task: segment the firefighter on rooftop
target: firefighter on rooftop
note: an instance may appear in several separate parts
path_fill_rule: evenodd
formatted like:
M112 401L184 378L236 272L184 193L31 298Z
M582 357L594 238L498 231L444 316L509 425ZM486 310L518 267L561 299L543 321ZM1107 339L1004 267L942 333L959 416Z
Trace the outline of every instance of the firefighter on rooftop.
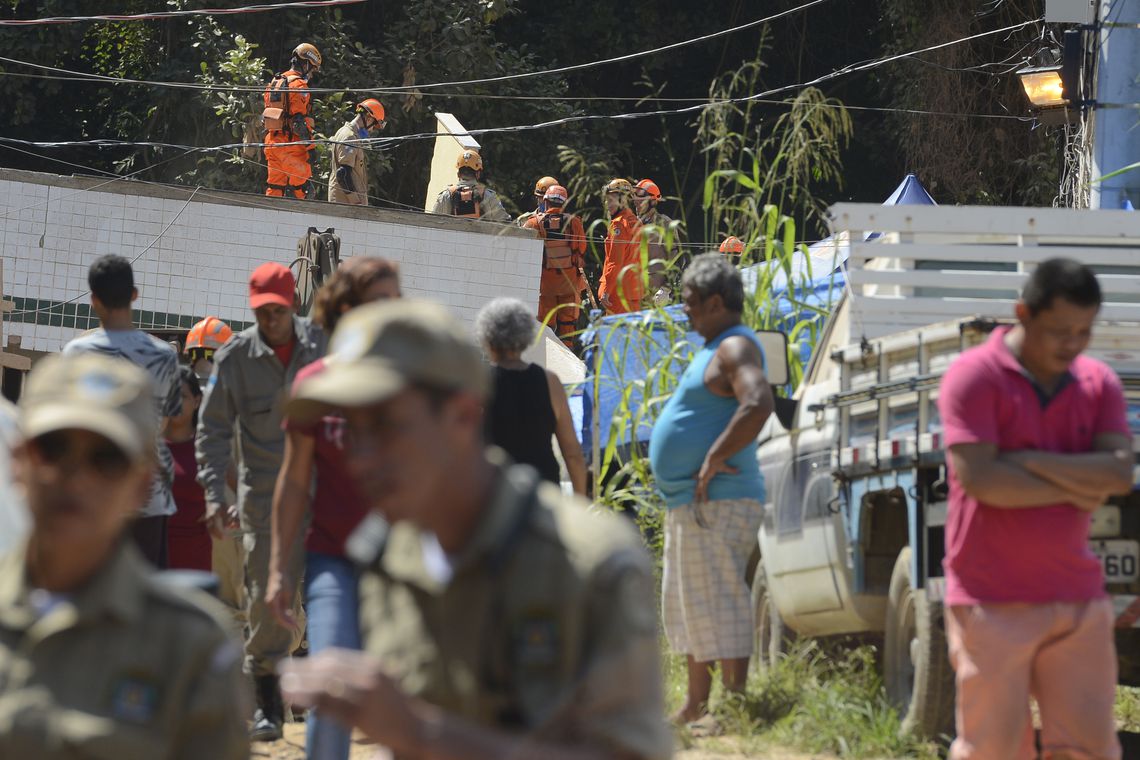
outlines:
M266 195L305 198L309 191L312 172L309 155L315 146L311 144L294 144L309 140L313 137L314 121L310 116L310 96L307 85L323 63L321 54L313 44L303 42L293 50L290 67L287 71L277 74L266 88L263 113L265 156L268 167Z
M439 194L431 213L501 222L508 222L512 219L495 192L480 181L484 163L478 152L466 148L459 155L456 162L458 182L449 186Z
M335 133L330 151L331 165L328 201L355 205L368 205L368 186L366 152L366 141L373 133L384 129L386 125L384 106L377 99L369 98L357 104L355 118L347 122Z

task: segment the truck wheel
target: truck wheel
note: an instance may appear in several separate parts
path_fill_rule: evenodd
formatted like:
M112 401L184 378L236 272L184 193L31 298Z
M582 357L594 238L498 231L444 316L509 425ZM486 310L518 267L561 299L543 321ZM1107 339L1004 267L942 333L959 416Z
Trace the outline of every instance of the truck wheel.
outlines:
M788 645L793 635L785 628L782 620L768 592L768 585L762 562L759 562L754 571L751 587L751 594L754 613L754 626L753 667L757 673L766 673L768 668L774 665L788 650Z
M912 589L911 550L908 546L899 553L891 577L883 656L884 678L887 695L898 708L902 718L901 733L932 740L954 735L954 676L948 657L941 603L927 601L925 591Z

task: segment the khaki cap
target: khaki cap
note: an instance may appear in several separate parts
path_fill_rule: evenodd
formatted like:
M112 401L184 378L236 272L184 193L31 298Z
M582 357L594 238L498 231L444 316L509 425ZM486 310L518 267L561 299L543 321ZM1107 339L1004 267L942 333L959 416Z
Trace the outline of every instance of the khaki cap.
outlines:
M151 378L144 370L125 360L95 353L48 357L37 364L30 374L19 402L21 432L29 439L62 429L83 429L102 435L113 442L135 461L153 456L159 424Z
M424 301L395 299L358 306L342 318L331 338L325 370L300 384L286 407L286 414L295 419L311 419L331 408L355 408L383 402L414 383L446 390L465 391L484 399L489 391L489 372L479 350L457 320L442 306Z

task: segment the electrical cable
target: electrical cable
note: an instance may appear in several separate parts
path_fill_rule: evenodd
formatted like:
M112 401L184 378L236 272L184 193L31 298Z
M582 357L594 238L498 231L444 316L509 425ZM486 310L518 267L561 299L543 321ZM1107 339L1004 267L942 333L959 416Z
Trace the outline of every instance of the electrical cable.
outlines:
M62 201L83 193L96 190L123 180L133 180L136 175L170 162L189 155L194 151L186 151L154 163L124 175L118 175L98 168L71 162L18 148L0 141L0 147L40 159L45 160L111 177L109 180L87 188L82 188L57 198L40 201L20 208L7 210L0 214L0 219L8 218L14 215L43 206L51 201ZM141 180L134 181L146 182Z
M854 73L865 71L899 60L980 38L1014 30L1041 22L1038 18L919 49L847 66L811 80L770 89L753 95L724 99L682 108L616 114L571 116L532 124L471 129L462 134L474 136L487 134L529 131L585 121L610 120L614 121L692 113L714 105L723 105L750 102L764 102L769 96L815 85ZM234 143L212 147L192 146L155 142L104 140L39 142L0 137L0 141L14 142L35 147L66 147L82 145L96 147L130 146L143 147L208 150L228 150L248 146L266 146L266 143ZM356 143L365 147L390 145L411 140L436 138L436 131L383 138L367 138ZM336 144L334 140L322 139L289 143L276 143L275 146L315 144ZM985 118L1020 119L1016 116L989 114ZM911 112L920 113L918 109L901 109L883 108L884 111ZM860 107L867 111L876 107Z
M850 74L869 70L889 63L976 39L1015 30L1042 21L1039 18L984 32L915 50L850 65L808 81L774 88L752 95L706 102L682 108L615 114L570 116L534 124L484 128L467 130L464 134L473 136L487 134L529 131L580 122L604 120L616 121L652 117L677 115L696 112L710 106L763 101L773 95L817 85ZM75 145L89 145L99 147L127 144L148 147L170 147L185 148L197 146L181 146L163 143L96 140L47 143L21 142L40 147L55 147ZM387 138L369 138L365 143L385 145L417 139L436 138L437 132L430 132ZM213 148L198 148L204 150L231 149L244 144L230 144ZM1007 115L980 115L987 118L1021 118ZM334 141L320 139L308 143L330 143ZM277 146L307 143L278 143ZM907 109L886 109L900 111ZM868 110L874 107L861 107ZM1 57L0 60L12 60ZM251 143L247 145L265 145Z
M696 97L616 96L589 96L489 95L473 93L448 93L430 92L423 95L431 97L466 98L484 100L559 102L563 103L584 102L626 102L641 103L647 101L666 103L694 103L712 105L731 101L721 100L710 100L708 96ZM1001 119L1022 118L1000 114L967 113L912 109L820 103L820 107L837 108L841 107L847 110L856 111L902 112L920 115L951 117L997 118ZM61 77L46 75L0 71L0 77L8 76L56 81L92 81L84 77ZM789 105L787 100L760 99L753 102L774 105ZM916 58L915 60L937 66L933 63ZM320 90L309 90L314 94ZM344 92L338 89L329 91ZM263 88L256 91L263 93Z
M205 15L233 15L299 8L319 8L362 3L366 0L298 0L293 2L287 2L222 9L201 9L170 11L122 15L63 16L28 19L0 19L0 26L33 26L54 25L87 22L125 22L174 18Z
M177 221L188 207L200 189L196 187L183 205L166 225L151 242L130 261L133 266L140 258L154 247ZM7 312L4 318L10 321L12 316L20 316L51 311L53 309L60 308L67 304L72 303L88 295L91 290L87 290L74 297L48 306L36 309Z
M830 0L812 0L802 5L747 23L701 36L655 48L614 57L549 69L478 79L436 83L427 83L379 88L372 87L308 88L314 93L347 91L378 94L403 92L448 87L488 84L584 70L614 63L618 63L672 50L713 39L764 24L823 3ZM74 75L91 80L127 84L171 87L176 88L236 92L264 92L264 87L220 87L193 82L165 82L150 80L141 80L81 72L4 57L0 57L3 62Z

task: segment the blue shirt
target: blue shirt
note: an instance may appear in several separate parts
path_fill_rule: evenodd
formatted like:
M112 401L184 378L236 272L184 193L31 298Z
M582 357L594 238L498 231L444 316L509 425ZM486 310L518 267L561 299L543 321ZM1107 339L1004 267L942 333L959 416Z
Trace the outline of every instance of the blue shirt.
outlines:
M738 335L747 337L760 348L759 341L751 329L744 325L736 325L724 331L698 351L683 374L675 391L664 407L653 428L649 444L649 457L656 484L670 510L693 502L697 475L708 451L723 432L740 404L735 398L718 396L709 391L704 382L705 372L718 347L726 338ZM753 439L742 449L727 459L727 463L738 470L737 474L719 473L709 482L708 500L753 499L763 501L765 494L763 479L756 457L757 443Z

